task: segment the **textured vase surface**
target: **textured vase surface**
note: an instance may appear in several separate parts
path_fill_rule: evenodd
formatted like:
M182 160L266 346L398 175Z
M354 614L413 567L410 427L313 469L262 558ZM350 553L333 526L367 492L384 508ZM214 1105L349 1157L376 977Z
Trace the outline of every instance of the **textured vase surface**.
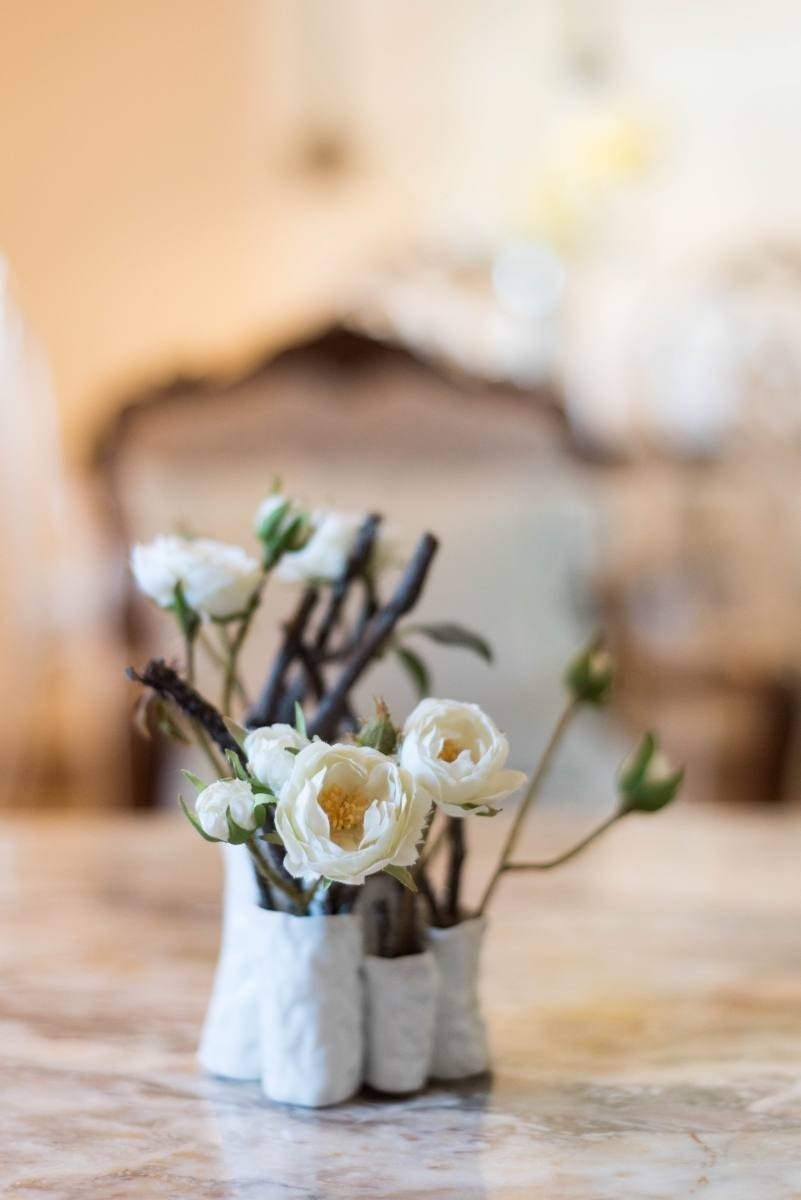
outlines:
M259 983L258 960L255 950L255 924L258 914L258 887L247 847L221 844L224 866L224 882L221 943L212 992L201 1035L198 1055L201 1065L212 1074L240 1080L254 1080L260 1077L259 1030Z
M363 955L361 919L356 915L300 916L258 909L258 933L261 1076L263 1091L271 1100L319 1108L346 1100L358 1090L363 1079L364 1041L362 960Z
M375 1088L388 1093L408 1093L420 1089L427 1079L432 1058L439 980L435 959L431 950L424 953L393 958L366 956L365 963L366 1004L366 1082Z
M486 925L484 918L477 917L448 928L430 928L427 932L427 942L436 960L439 976L434 1043L430 1073L432 1077L445 1080L461 1079L482 1073L488 1069L489 1059L486 1029L480 1007L478 993L478 978L480 951Z

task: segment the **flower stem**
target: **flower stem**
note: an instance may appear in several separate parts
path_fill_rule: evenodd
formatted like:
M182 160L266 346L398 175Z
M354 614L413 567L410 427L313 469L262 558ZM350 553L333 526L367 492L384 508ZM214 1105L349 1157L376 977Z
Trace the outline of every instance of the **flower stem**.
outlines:
M194 686L195 676L195 656L196 630L186 629L185 636L186 679L190 686Z
M574 846L553 859L543 862L521 862L517 863L507 862L503 868L504 871L523 871L528 870L545 871L561 865L576 856L605 832L623 816L626 812L618 810Z
M259 586L251 597L244 615L241 620L234 636L228 647L228 656L224 676L222 702L222 712L228 716L231 712L231 702L234 689L238 687L243 692L242 685L238 682L237 671L238 659L254 615L260 603L267 576L265 572Z
M479 906L478 915L483 914L505 869L514 851L524 821L538 793L560 743L579 706L578 701L571 697L565 706L547 742L533 775L528 789L516 813L502 849L498 864L490 879Z

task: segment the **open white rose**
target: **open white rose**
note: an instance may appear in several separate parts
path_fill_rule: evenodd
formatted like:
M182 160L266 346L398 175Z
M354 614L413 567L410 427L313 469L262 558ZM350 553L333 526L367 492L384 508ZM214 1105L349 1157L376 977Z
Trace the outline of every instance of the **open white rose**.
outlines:
M250 732L245 739L244 748L250 770L255 777L276 795L288 779L294 765L294 755L288 752L289 749L300 750L309 744L308 740L293 727L287 724L277 724L270 726L258 728Z
M173 536L159 536L150 543L134 545L131 555L131 567L139 588L162 607L168 607L174 602L176 588L180 583L187 605L196 612L211 618L224 619L241 613L247 606L259 582L260 564L240 547L206 538L190 539Z
M411 867L417 859L419 841L432 800L395 761L368 747L312 742L296 756L291 773L280 794L275 811L275 824L286 848L285 866L292 876L306 878L321 876L348 884L363 884L365 877L389 866Z
M477 705L449 700L429 698L419 703L405 723L399 762L431 795L439 807L450 816L489 813L526 780L525 774L505 768L509 750L507 740L489 716Z
M209 785L197 797L195 803L195 812L200 826L207 835L228 842L230 834L227 817L229 810L233 822L242 829L253 830L256 826L254 807L261 802L248 783L241 780L220 780Z

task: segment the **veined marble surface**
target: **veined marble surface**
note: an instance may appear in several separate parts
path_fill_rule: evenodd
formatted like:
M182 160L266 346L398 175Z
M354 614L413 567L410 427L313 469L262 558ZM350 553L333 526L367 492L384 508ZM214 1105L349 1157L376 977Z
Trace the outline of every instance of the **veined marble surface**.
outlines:
M228 1084L202 1076L193 1057L216 954L219 866L215 854L183 824L163 817L5 822L0 839L0 901L4 917L0 1003L0 1193L25 1200L104 1200L250 1197L259 1200L379 1200L384 1197L426 1197L453 1200L655 1200L694 1197L765 1200L801 1197L801 820L679 808L656 819L631 818L581 860L547 876L510 877L499 889L485 961L484 988L495 1061L495 1077L463 1088L434 1087L410 1101L385 1101L366 1095L344 1107L314 1112L271 1106L254 1085ZM535 821L525 852L546 854L556 847L556 834L538 834ZM475 886L489 862L486 844L473 862ZM503 831L498 822L482 824L483 837L497 841Z

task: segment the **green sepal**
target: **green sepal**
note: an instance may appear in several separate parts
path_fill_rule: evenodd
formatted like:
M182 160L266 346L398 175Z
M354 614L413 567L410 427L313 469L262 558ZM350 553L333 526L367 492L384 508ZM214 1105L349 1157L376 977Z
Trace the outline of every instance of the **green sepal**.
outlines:
M293 756L297 756L301 751L301 747L284 747L284 752Z
M257 828L262 826L265 820L267 811L267 805L264 803L259 803L254 806L253 813Z
M478 817L496 817L502 810L487 803L476 803L468 802L458 806L465 812Z
M363 724L356 739L358 745L372 748L385 755L393 755L397 748L399 737L399 731L394 724L389 710L383 698L376 698L375 703L376 712L372 720Z
M414 893L418 892L417 886L411 873L407 868L399 866L388 866L383 869L384 873L388 874L402 884L405 888Z
M645 734L630 764L621 773L618 780L618 789L621 802L620 811L621 815L633 812L654 813L668 805L678 794L684 779L684 769L680 768L663 778L649 779L648 773L652 760L658 749L656 736L649 732Z
M565 672L564 679L565 686L577 702L601 706L608 700L614 681L614 664L607 652L603 649L599 639L595 640L570 662Z
M225 751L225 757L232 769L234 777L239 780L250 784L250 777L239 756L235 751L229 749Z
M420 697L424 698L431 693L431 678L428 668L421 658L414 652L405 647L395 644L394 650L399 660L411 679Z
M228 732L240 748L244 751L244 743L249 731L228 717L223 717L224 724Z
M207 834L203 829L198 820L195 814L191 813L181 795L179 797L179 804L184 814L195 829L205 841L215 843L222 840Z
M295 728L299 735L303 737L307 737L307 726L304 713L300 703L296 700L294 707Z
M274 537L288 512L290 508L290 502L286 499L282 504L277 507L272 513L263 520L257 532L258 538L266 542L271 541ZM272 495L276 495L276 489L273 489Z
M202 792L208 785L198 776L188 769L182 769L181 773L195 788L198 792Z
M253 837L254 830L245 830L236 823L231 816L230 809L226 809L226 818L229 830L229 842L233 845L240 845L245 843Z
M481 635L457 623L451 622L440 622L432 624L418 624L404 627L403 633L419 633L439 644L467 649L476 654L490 664L493 660L493 651L488 641Z

